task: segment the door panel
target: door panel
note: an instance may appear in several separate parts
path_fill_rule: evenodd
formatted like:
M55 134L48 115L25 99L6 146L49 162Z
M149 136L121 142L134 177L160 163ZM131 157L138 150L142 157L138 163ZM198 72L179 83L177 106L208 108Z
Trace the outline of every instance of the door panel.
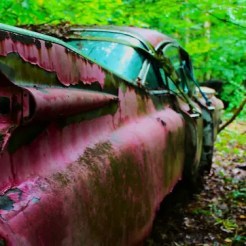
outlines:
M185 75L184 65L189 65L189 69L192 70L192 66L189 62L189 56L185 57L181 51L183 50L179 46L170 44L164 47L162 51L163 56L165 57L165 61L167 62L171 72L167 76L168 86L171 93L173 93L176 101L177 101L177 106L181 111L185 119L186 125L186 146L187 156L186 165L189 165L185 169L194 171L190 172L195 174L199 167L202 149L203 124L202 113L200 106L196 103L192 95L193 95L194 88L190 84L189 78Z
M112 115L108 114L102 116L95 114L93 118L70 123L64 126L55 121L49 122L35 138L24 144L13 152L9 152L7 148L1 153L0 162L2 169L1 176L7 182L1 183L1 198L10 202L0 209L0 234L8 241L15 245L62 245L100 245L101 241L107 244L113 242L118 245L132 245L142 240L150 229L156 212L165 195L169 193L181 177L184 160L184 121L182 116L173 109L167 99L163 100L155 96L150 96L143 91L132 86L125 86L123 90L120 84L118 95L119 103L116 113ZM25 126L20 126L20 130L25 130ZM13 139L17 136L13 133Z

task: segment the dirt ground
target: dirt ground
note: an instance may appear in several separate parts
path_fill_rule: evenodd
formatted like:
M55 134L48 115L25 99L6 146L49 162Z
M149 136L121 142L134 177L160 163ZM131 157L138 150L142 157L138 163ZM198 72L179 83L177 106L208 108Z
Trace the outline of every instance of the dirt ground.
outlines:
M231 125L219 134L216 142L212 169L210 173L204 177L204 185L202 190L196 194L191 195L189 191L181 184L176 188L174 193L165 199L157 215L151 235L145 242L145 246L160 245L172 245L176 246L181 245L246 245L246 169L246 138L246 122L240 122Z

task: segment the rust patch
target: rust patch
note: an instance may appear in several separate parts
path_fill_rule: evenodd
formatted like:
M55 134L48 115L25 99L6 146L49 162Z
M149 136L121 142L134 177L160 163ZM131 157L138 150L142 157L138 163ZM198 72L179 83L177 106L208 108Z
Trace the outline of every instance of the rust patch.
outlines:
M13 33L10 32L9 35L12 40L14 43L19 42L23 44L30 45L34 44L39 50L41 47L41 43L39 39L38 41L38 39L27 36L22 35Z
M52 46L52 42L48 41L45 41L45 46L47 49L52 48L53 44Z
M36 39L34 39L34 43L37 48L37 49L41 49L41 44L40 40Z
M28 37L21 35L13 33L10 32L9 35L12 41L15 43L19 41L20 43L29 45L34 44L34 38Z
M8 38L9 38L9 34L6 32L4 32L0 30L0 41L2 41Z
M137 98L138 112L139 114L143 113L145 114L147 113L147 109L146 104L147 100L145 100L146 98L145 99L144 95L139 94L135 94L138 96L136 96Z
M59 43L59 41L54 41L44 40L42 37L38 38L31 37L27 35L24 35L9 31L0 31L1 35L1 43L0 56L7 57L6 60L8 60L8 56L11 53L17 53L20 57L24 61L40 67L47 71L52 72L56 72L57 77L60 82L64 85L75 85L80 83L90 85L94 83L99 83L101 88L104 88L105 80L105 72L102 67L95 63L85 58L78 53L74 52L72 48L67 44ZM11 67L15 65L12 63Z
M13 188L4 193L4 195L0 195L0 210L6 210L8 211L14 209L14 206L15 200L19 200L21 197L23 192L19 189L17 188Z
M159 118L157 118L157 121L161 123L163 127L164 126L165 127L167 125L165 121Z

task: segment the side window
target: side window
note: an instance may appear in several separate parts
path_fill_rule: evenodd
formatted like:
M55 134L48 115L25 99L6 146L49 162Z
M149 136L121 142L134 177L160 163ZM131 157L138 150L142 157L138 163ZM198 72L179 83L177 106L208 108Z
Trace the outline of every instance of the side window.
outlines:
M177 87L171 78L166 75L163 68L160 68L160 72L162 79L163 82L164 80L164 83L168 89L169 88L172 91L178 93L179 91Z
M170 77L167 77L167 81L169 89L174 92L179 93L179 91L176 85Z
M186 76L187 85L191 94L193 94L195 89L194 78L192 63L190 58L187 52L181 48L180 47L180 51L182 63L182 68L185 78Z
M73 40L68 42L71 45L80 50L81 54L92 60L100 65L125 79L132 81L134 83L141 69L143 64L144 58L141 53L140 53L135 49L126 45L118 43L104 41L90 40Z
M169 46L169 47L163 49L163 55L170 60L175 70L178 70L179 67L181 62L180 58L179 49L177 47L173 46Z
M167 46L162 50L163 56L169 60L174 70L175 75L180 79L181 83L179 83L179 87L186 93L190 92L189 91L189 89L187 85L187 77L182 68L183 61L182 61L180 53L179 47L173 46ZM171 80L170 78L168 82L170 90L174 90L176 91L178 90L176 86L174 85L173 81L170 81Z
M148 65L148 70L146 76L145 83L144 83L147 88L150 89L154 90L160 88L159 82L160 82L157 74L152 64L150 62Z
M161 67L159 63L154 61L150 61L146 59L142 68L142 70L140 74L140 77L144 86L145 87L150 90L160 90L167 89L166 81L164 77L160 72Z

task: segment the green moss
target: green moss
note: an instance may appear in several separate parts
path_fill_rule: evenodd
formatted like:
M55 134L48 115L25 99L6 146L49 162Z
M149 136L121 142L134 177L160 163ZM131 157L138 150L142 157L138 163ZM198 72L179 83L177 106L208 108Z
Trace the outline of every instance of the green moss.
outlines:
M62 187L66 187L70 182L69 176L63 172L58 172L53 175L53 179L58 182L61 186Z
M151 210L150 195L152 187L148 185L148 177L149 173L145 170L147 167L147 160L142 168L137 162L134 153L123 153L117 157L109 141L104 143L98 144L93 148L87 148L84 155L79 160L80 165L85 165L89 168L88 189L92 195L89 200L91 202L84 208L88 217L90 230L98 240L105 243L105 245L112 243L119 244L121 239L129 237L138 228L143 228L149 220L151 215ZM111 233L106 235L105 234L105 227ZM108 161L111 165L107 165Z

